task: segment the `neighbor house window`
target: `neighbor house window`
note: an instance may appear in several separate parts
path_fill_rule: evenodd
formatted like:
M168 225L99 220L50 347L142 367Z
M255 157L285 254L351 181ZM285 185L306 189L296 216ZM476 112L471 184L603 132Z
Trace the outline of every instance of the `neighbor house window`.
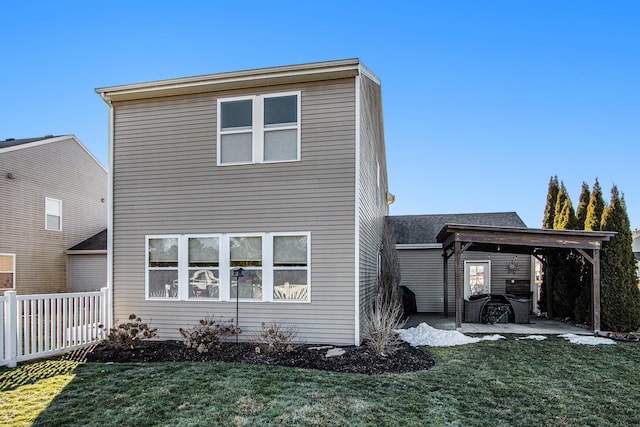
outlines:
M45 229L55 231L61 231L62 219L62 203L60 200L49 198L45 198L45 210L46 214L45 219Z
M300 92L285 93L223 99L218 100L218 165L232 164L275 162L300 160Z
M273 300L308 300L308 295L309 257L308 238L306 235L293 235L289 236L273 236Z
M310 233L273 233L146 236L146 295L148 299L189 300L199 300L208 299L224 301L234 301L238 299L253 301L308 302L310 293ZM242 276L237 274L242 268Z
M15 254L0 254L0 289L11 289L15 288Z

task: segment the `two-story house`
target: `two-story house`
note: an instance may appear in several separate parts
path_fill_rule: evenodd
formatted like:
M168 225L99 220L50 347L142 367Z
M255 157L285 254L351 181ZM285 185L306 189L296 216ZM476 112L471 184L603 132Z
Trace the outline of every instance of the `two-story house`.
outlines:
M21 294L68 292L71 288L70 260L66 250L106 228L107 222L107 171L82 143L73 135L23 139L8 139L0 142L0 198L2 205L0 212L0 292L15 290ZM106 254L93 261L97 272L104 276L106 269ZM91 286L99 287L100 283L85 275ZM106 285L103 278L100 284Z
M109 107L110 188L109 261L114 320L125 321L132 312L154 325L163 339L179 338L178 328L196 324L202 318L216 316L237 320L245 340L266 321L296 326L300 338L313 343L361 344L361 324L371 304L379 267L378 256L388 197L380 80L357 59L351 59L208 75L95 89Z

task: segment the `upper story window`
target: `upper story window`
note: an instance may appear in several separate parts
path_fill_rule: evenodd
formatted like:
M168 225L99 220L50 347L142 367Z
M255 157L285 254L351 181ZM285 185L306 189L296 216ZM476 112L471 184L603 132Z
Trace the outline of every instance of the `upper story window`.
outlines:
M275 162L300 160L300 91L274 94L222 99L218 99L218 145L217 149L219 165Z
M0 289L11 289L15 288L15 254L0 254Z
M55 231L61 231L62 219L62 202L59 200L50 198L46 198L45 201L45 229Z

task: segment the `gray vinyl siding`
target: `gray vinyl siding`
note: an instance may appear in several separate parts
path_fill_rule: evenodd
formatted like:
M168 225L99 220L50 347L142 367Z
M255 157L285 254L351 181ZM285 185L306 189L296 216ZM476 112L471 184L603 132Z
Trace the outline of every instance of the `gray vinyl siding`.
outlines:
M354 343L355 249L355 94L354 78L313 83L220 92L114 103L113 210L113 270L114 320L125 321L132 312L159 329L160 339L179 339L178 328L196 324L199 319L212 315L235 319L236 307L234 302L171 301L145 301L145 235L173 234L273 232L298 231L311 233L311 303L240 302L239 324L243 331L240 339L249 340L262 321L276 321L297 326L299 336L308 342L346 344ZM291 91L301 90L301 162L222 166L216 166L216 98Z
M0 193L2 204L0 211L0 253L16 253L16 291L21 294L68 292L67 267L67 249L107 227L107 172L72 138L40 145L23 147L12 151L0 153L0 167L3 177ZM45 231L45 197L62 200L62 231ZM6 172L13 172L14 180L3 179Z
M359 221L359 292L360 336L357 343L362 339L363 323L370 311L375 295L378 271L378 258L384 218L388 213L388 206L386 201L387 185L386 160L385 156L381 93L380 86L365 76L360 78L360 121L359 186L359 207L358 211ZM380 188L378 189L377 168L380 164Z
M69 255L69 260L70 292L76 292L95 291L99 290L103 287L107 286L107 258L106 254L79 254L77 255Z
M442 313L444 304L443 275L443 261L441 249L402 249L398 251L401 273L401 284L408 287L415 293L418 312L429 312ZM514 254L465 251L462 256L462 261L478 261L491 260L491 293L503 294L506 290L506 281L511 279L522 280L531 280L531 257L523 255L518 255L517 262L518 268L515 274L508 272L507 265L516 258ZM455 313L455 295L454 260L450 257L448 267L448 307L450 315Z

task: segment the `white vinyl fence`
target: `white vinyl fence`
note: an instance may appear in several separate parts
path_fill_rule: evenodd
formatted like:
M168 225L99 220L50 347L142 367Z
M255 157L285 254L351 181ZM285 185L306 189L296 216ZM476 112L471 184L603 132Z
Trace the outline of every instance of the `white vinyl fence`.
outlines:
M4 322L4 327L0 332L0 366L16 367L17 362L53 355L89 345L105 338L108 330L107 306L108 296L107 288L102 288L101 291L93 292L34 295L17 295L15 291L7 291L0 299L0 317Z

